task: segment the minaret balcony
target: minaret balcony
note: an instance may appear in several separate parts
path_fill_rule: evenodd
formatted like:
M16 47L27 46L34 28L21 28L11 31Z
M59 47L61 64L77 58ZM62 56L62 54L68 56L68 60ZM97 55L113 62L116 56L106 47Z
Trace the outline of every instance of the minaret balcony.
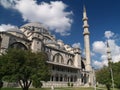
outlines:
M107 53L111 53L111 51L109 50L107 50Z
M89 19L87 17L82 17L84 18L81 20L86 21Z
M90 25L87 24L83 25L83 28L89 28L89 26Z
M89 35L91 33L89 32L83 32L83 35Z

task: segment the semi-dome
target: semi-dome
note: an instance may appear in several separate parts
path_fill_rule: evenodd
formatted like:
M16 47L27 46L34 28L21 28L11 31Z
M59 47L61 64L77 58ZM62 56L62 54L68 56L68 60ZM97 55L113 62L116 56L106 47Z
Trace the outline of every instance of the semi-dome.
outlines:
M4 30L0 30L0 32L14 32L23 34L22 31L19 30L18 27L13 27L15 28L11 28Z
M17 36L26 38L22 31L21 31L16 27L14 28L7 29L6 31L3 31Z
M13 32L21 34L23 34L22 30L21 32L16 26L15 28L11 28L6 30L5 32Z

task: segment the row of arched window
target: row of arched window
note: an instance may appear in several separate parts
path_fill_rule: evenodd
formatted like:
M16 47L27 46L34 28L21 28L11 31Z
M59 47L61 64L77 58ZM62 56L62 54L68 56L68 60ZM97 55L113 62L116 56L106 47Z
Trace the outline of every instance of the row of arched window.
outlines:
M58 66L56 65L52 65L52 70L55 71L65 72L70 73L77 73L78 71L79 70L71 68Z
M63 57L60 53L58 53L54 55L53 58L53 62L55 62L63 64L65 63ZM68 59L67 64L68 65L73 65L74 64L72 59Z
M73 75L69 76L60 74L61 75L58 74L53 75L51 77L51 81L59 81L72 82L76 82L77 80L77 76L75 75L74 77Z

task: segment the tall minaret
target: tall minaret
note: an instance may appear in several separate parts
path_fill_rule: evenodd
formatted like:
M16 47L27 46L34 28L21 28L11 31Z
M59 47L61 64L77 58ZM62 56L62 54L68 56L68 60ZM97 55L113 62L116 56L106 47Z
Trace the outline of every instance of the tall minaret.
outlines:
M112 62L111 52L110 47L108 41L107 42L107 53L108 65L111 61Z
M111 74L112 86L114 90L114 82L113 71L111 65L112 59L110 47L108 41L107 42L107 54L108 64L110 71Z
M84 6L83 19L83 23L84 33L83 31L84 39L84 46L85 50L86 64L86 71L91 71L91 63L90 50L90 42L89 37L90 33L88 29L89 28L87 15L85 6Z

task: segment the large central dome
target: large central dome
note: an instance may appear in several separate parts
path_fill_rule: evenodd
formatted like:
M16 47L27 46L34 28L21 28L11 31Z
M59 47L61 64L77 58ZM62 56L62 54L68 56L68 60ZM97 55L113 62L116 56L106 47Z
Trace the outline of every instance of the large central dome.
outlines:
M36 22L30 22L32 23L28 23L20 27L26 27L31 26L41 28L43 28L47 29L42 23Z
M47 27L45 27L42 23L36 22L30 22L32 23L28 23L20 27L22 28L26 28L24 29L30 30L35 32L46 33L44 32L48 33L48 31Z

